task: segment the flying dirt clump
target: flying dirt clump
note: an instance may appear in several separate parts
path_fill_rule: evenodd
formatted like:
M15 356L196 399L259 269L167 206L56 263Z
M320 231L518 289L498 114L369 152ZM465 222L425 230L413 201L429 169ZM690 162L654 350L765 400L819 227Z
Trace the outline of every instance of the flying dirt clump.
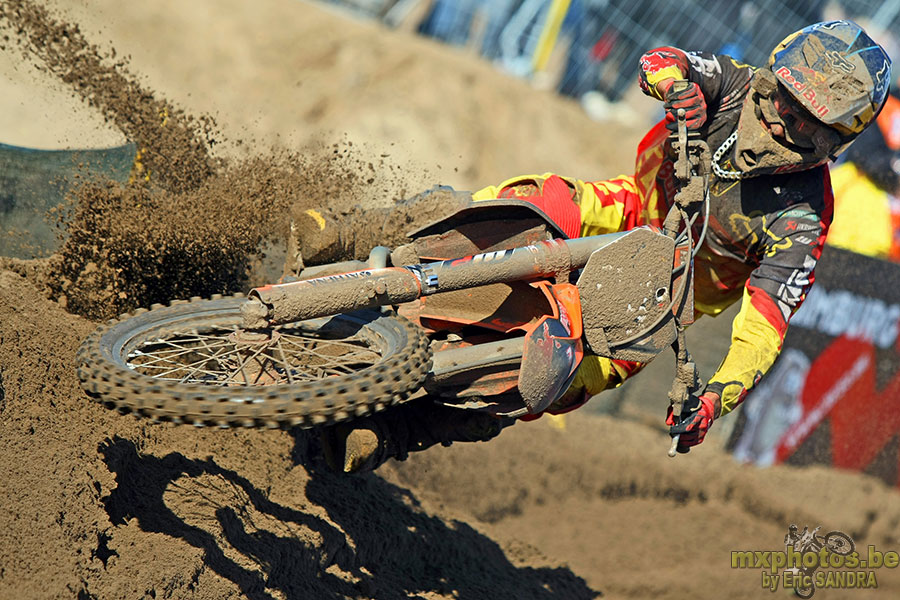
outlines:
M26 0L4 0L0 6L0 51L13 46L18 47L26 59L36 59L37 67L71 86L75 93L96 108L137 145L136 174L170 191L177 192L195 188L216 171L217 164L208 151L214 143L214 122L210 117L194 118L165 100L157 99L153 92L141 86L127 70L125 62L116 58L114 50L104 55L98 47L87 42L78 26L58 21L43 7Z
M97 180L84 183L75 193L76 200L63 219L65 237L59 253L51 261L53 268L48 283L55 297L64 302L69 311L96 319L108 318L135 308L173 299L236 291L246 277L250 263L263 239L280 225L279 216L294 197L295 172L289 167L257 159L229 170L192 191L179 194L160 193L141 185L121 185L114 182Z
M75 190L71 205L60 215L62 242L59 252L50 259L50 272L45 282L54 297L66 305L68 311L94 319L106 319L131 310L177 299L239 291L247 282L249 272L266 240L286 240L291 211L322 206L349 206L366 200L365 174L359 174L358 160L345 148L336 153L330 148L300 156L288 153L248 159L224 168L196 189L174 195L140 184L122 184L100 180L87 181Z

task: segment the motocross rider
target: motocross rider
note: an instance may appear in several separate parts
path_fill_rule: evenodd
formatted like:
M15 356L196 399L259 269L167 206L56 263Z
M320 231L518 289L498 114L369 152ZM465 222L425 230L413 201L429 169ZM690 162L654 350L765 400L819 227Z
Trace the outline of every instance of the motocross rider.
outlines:
M790 317L801 304L814 281L814 272L832 217L833 202L827 162L838 156L876 118L888 93L891 62L886 52L852 21L816 23L788 36L773 50L764 68L743 64L727 56L662 47L648 51L640 59L639 82L643 92L665 103L666 117L647 134L638 147L635 174L603 181L587 182L551 174L516 177L474 193L473 199L508 198L531 201L553 218L570 237L612 233L643 225L661 226L675 194L675 177L667 138L678 109L685 109L688 127L706 140L713 154L707 236L695 260L695 309L700 314L716 315L741 298L741 309L734 321L730 350L700 396L692 399L688 419L680 425L679 451L701 443L714 420L736 408L778 357ZM352 423L335 430L325 448L330 463L345 471L369 470L391 457L403 458L406 452L456 440L485 440L497 435L505 423L466 410L463 417L402 405L392 418L377 415L361 425ZM564 413L583 404L594 394L620 385L644 365L586 355L570 390L546 412ZM693 225L696 240L704 223ZM687 86L674 86L675 80L689 80ZM675 424L670 408L666 424ZM398 415L405 408L410 418Z

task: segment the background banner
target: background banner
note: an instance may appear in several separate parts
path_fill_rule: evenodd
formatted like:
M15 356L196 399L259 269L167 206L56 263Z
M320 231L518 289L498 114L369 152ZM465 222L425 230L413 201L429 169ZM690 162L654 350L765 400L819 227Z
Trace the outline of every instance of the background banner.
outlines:
M900 462L900 343L897 336L900 323L900 265L827 246L816 270L816 282L804 303L791 320L781 355L765 378L748 396L729 443L737 459L764 465L783 463L802 465L825 464L874 474L892 485L898 485L898 466Z

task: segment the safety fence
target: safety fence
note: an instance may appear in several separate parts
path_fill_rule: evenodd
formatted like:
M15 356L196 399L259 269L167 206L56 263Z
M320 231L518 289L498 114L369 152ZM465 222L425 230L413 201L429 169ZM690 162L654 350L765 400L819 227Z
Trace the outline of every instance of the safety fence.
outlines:
M750 64L763 64L772 48L790 33L816 21L847 17L861 22L895 59L900 59L900 47L892 32L900 32L900 0L752 0L733 2L721 0L681 0L677 2L646 0L324 0L375 18L392 27L402 26L451 44L473 46L484 57L512 74L529 78L551 70L550 56L554 51L566 53L564 60L553 63L552 79L559 93L578 98L590 92L600 92L610 101L618 101L634 84L639 56L648 49L662 45L674 45L683 49L725 53Z

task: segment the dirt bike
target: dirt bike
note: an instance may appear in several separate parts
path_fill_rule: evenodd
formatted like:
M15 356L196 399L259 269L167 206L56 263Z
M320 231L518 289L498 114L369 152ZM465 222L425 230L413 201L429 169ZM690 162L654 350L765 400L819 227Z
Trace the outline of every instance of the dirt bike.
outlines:
M532 202L505 200L475 202L445 218L409 234L411 241L392 250L376 246L366 261L350 261L305 269L299 280L252 289L247 298L236 296L175 302L134 313L104 325L85 340L76 357L83 388L111 408L156 420L205 426L281 427L330 425L425 396L443 404L512 418L541 413L567 390L586 351L615 359L646 362L670 345L677 354L677 373L669 398L680 416L684 402L698 387L698 377L684 342L683 327L693 320L692 258L698 246L689 231L708 200L709 147L702 141L689 139L682 115L673 147L677 152L676 172L681 188L662 230L646 227L618 233L571 239Z
M832 531L824 535L818 534L820 527L816 527L812 532L807 533L805 529L803 533L790 532L785 538L785 546L791 546L797 551L803 553L818 554L824 547L831 553L845 557L855 551L855 544L851 537L842 531ZM811 598L815 592L814 575L820 565L817 563L810 567L804 566L795 570L795 574L801 578L805 583L796 585L794 591L796 596L806 599Z

